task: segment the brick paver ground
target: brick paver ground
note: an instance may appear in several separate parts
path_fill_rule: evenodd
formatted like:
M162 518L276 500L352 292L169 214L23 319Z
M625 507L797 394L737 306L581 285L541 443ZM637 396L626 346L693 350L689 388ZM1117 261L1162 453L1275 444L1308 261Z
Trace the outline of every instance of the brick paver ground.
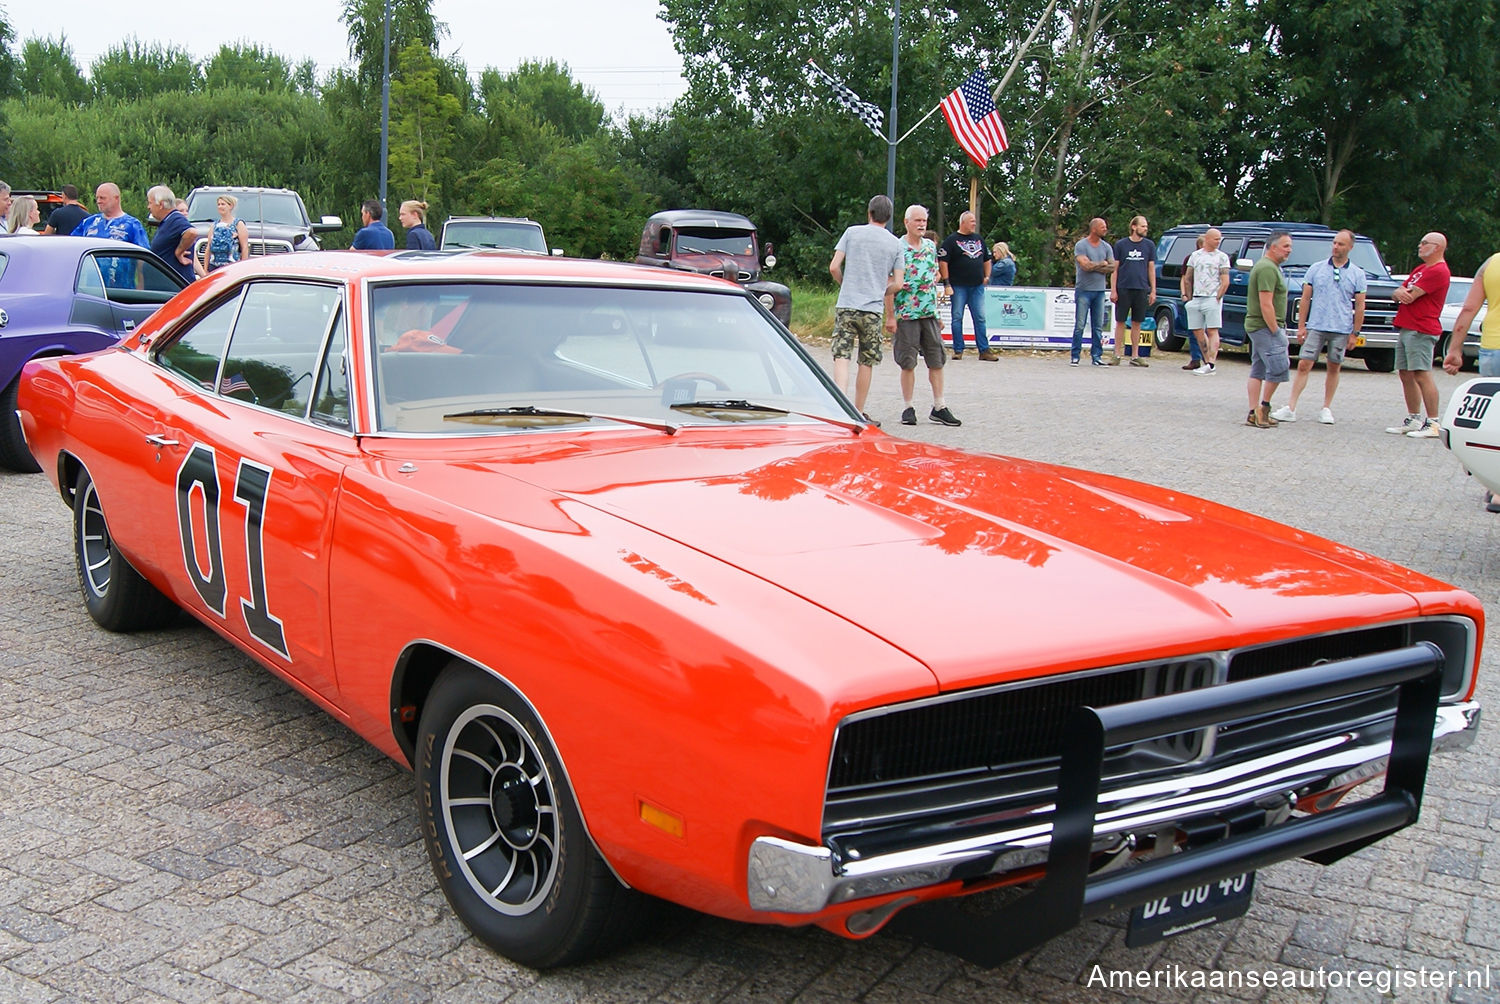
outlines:
M1096 986L1095 968L1152 972L1160 980L1202 969L1315 973L1426 967L1437 973L1491 967L1489 987L1396 990L1395 1000L1500 1001L1500 794L1492 726L1469 751L1435 756L1421 823L1335 866L1288 862L1261 872L1255 904L1244 919L1138 951L1124 948L1120 918L1089 924L1002 968L986 971L888 933L857 944L814 930L772 930L678 912L635 946L601 963L540 975L478 946L446 909L415 835L410 776L201 626L123 637L95 629L76 594L67 512L40 476L0 475L0 576L5 596L0 649L0 1001L903 1001L1368 1001L1393 999L1370 988L1196 990L1164 984L1133 990ZM1335 404L1336 426L1315 423L1322 370L1304 402L1304 421L1267 431L1243 427L1245 360L1230 355L1213 378L1181 372L1182 356L1157 356L1150 368L1072 369L1059 357L1009 353L997 364L967 358L949 368L949 401L963 428L926 424L926 378L919 375L920 426L901 428L894 366L879 367L869 409L895 435L1118 473L1184 490L1304 527L1460 584L1500 612L1500 518L1482 511L1479 490L1437 441L1414 441L1382 433L1401 413L1397 377L1350 368ZM1003 597L972 596L956 601L953 616L979 618ZM886 586L894 607L906 590L942 585L893 581ZM1479 690L1495 708L1496 674L1487 671ZM1444 397L1459 381L1439 375Z

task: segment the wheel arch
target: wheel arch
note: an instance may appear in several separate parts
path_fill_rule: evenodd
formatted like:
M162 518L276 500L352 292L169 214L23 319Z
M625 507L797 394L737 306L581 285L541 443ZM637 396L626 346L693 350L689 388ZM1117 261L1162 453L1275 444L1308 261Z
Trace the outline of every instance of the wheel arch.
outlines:
M486 664L432 640L422 639L411 642L398 658L391 686L391 724L394 737L411 769L416 768L416 738L423 710L442 671L453 662L459 661L489 676L512 693L533 715L558 762L578 810L585 838L621 885L631 888L602 849L592 833L586 808L573 783L565 752L560 746L540 709L509 677Z

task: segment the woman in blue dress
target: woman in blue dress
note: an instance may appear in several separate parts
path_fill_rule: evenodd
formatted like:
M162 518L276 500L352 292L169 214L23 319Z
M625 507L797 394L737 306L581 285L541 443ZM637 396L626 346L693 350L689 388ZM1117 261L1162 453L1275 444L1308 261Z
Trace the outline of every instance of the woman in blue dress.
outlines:
M194 271L200 277L232 263L249 257L249 245L248 232L244 222L233 216L238 199L231 195L225 194L218 197L216 204L220 219L212 225L204 256L194 255Z

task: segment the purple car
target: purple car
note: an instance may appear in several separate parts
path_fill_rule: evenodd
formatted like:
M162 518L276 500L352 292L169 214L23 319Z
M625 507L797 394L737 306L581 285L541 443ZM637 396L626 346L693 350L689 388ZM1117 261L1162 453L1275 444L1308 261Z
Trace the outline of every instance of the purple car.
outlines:
M40 357L86 352L110 346L137 326L185 286L181 278L154 254L144 248L114 240L66 237L0 236L0 388L0 467L21 472L39 471L22 437L16 413L19 374L26 361Z

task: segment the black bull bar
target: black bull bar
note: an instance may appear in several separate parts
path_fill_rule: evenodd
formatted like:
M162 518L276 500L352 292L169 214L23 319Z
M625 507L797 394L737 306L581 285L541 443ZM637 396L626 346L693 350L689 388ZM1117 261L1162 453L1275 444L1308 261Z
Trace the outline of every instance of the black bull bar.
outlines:
M1064 734L1052 836L1044 875L1029 892L987 915L979 915L948 899L911 906L892 919L891 929L980 965L997 966L1088 920L1297 856L1328 865L1418 820L1436 716L1444 654L1435 644L1423 641L1409 647L1267 676L1101 708L1083 707L1073 713ZM1090 879L1089 873L1104 755L1106 748L1393 686L1400 688L1384 789L1377 797L1235 835Z

